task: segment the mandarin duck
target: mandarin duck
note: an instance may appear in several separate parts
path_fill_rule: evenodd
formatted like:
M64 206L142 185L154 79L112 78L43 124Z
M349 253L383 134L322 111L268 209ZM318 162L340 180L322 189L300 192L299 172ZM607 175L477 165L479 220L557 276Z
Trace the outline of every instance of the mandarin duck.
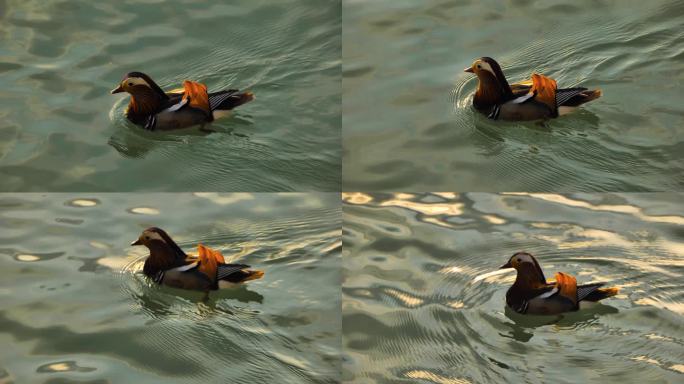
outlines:
M177 288L206 291L229 287L241 283L262 278L265 272L258 270L250 270L250 265L240 264L226 264L224 258L221 253L199 244L197 257L187 255L170 237L166 232L159 228L152 227L143 231L141 235L131 245L143 245L149 249L150 253L144 264L143 273L157 283Z
M209 93L205 84L191 81L185 81L182 89L165 92L146 74L139 72L130 72L124 76L118 87L112 90L112 94L126 92L130 94L130 101L125 113L129 121L148 130L169 130L185 128L195 125L202 125L229 114L231 110L254 99L254 95L250 92L241 92L235 89L225 90Z
M574 110L580 105L599 98L602 94L601 89L589 90L583 87L567 88L557 88L556 81L548 77L536 73L532 75L530 80L519 83L509 84L506 79L499 65L493 58L483 57L478 59L469 67L463 71L473 73L478 77L478 86L473 99L473 105L477 111L494 120L498 119L512 121L538 120L558 117Z
M618 294L618 288L600 288L606 283L591 283L578 286L576 280L573 276L561 272L555 273L555 281L547 282L540 266L536 259L529 253L520 252L513 255L500 269L513 268L517 271L516 280L506 293L506 305L519 314L553 315L565 312L578 311L580 301L588 301L595 302Z

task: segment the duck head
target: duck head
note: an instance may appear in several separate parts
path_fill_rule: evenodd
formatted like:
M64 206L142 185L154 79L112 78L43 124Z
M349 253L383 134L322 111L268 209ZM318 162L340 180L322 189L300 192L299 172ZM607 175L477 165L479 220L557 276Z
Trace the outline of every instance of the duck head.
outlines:
M531 254L524 252L519 252L511 256L506 264L500 267L500 269L514 268L517 272L516 283L523 283L531 285L546 284L546 279L540 266L536 259Z
M161 270L164 270L178 266L183 265L186 255L182 250L171 238L164 230L156 227L151 227L144 230L136 240L131 243L132 246L142 245L148 248L150 252L150 256L146 260L143 272L148 275L152 275Z
M111 94L126 92L133 95L150 92L165 94L157 84L147 75L141 72L129 72L124 77L117 87L111 91Z
M133 112L143 114L149 114L153 113L169 98L163 90L147 75L141 72L130 72L124 76L123 80L119 83L118 87L111 91L112 94L126 92L131 95L131 99L129 105Z
M497 104L508 98L512 97L512 92L500 66L495 60L489 57L483 57L474 61L472 65L464 69L464 72L473 73L478 77L479 82L474 101L481 104Z

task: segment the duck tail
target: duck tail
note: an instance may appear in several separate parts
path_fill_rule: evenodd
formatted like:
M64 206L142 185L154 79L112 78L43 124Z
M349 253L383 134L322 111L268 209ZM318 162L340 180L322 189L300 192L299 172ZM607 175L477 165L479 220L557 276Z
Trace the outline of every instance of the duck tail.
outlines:
M229 90L218 92L209 95L209 102L211 110L231 110L239 106L254 100L254 94L250 91Z
M576 107L580 105L591 101L597 99L602 96L602 92L599 88L594 90L585 90L572 97L566 101L561 104L561 106L570 107Z
M595 302L610 297L617 295L619 291L618 288L600 288L593 291L586 296L583 300Z
M248 274L247 275L243 281L247 281L260 279L264 276L264 272L260 270L247 270L243 271Z

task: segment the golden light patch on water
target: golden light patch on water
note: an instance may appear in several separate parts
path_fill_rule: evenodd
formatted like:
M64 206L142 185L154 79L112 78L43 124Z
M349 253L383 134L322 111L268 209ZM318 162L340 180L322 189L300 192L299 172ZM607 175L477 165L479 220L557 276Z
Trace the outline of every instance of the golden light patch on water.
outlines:
M135 214L146 215L159 215L161 212L157 209L149 207L136 207L128 210L128 212Z
M32 262L40 260L40 257L34 255L28 254L20 254L16 256L16 258L17 260L27 262Z
M588 202L569 198L565 196L553 194L533 193L506 193L510 195L517 195L528 196L539 199L568 206L588 209L596 211L601 211L617 213L630 214L644 221L667 223L680 225L684 224L684 217L673 215L646 215L641 208L629 205L594 205Z
M369 290L365 289L355 289L354 292L355 295L371 298L373 297L373 293Z
M641 284L640 282L635 281L631 282L626 282L619 284L612 285L615 287L619 289L624 288L640 286Z
M372 201L374 199L370 195L358 192L353 193L342 193L342 199L343 201L351 204L362 205L366 204Z
M75 199L68 202L67 203L68 205L78 207L91 207L96 206L100 203L99 200L95 199Z
M684 255L684 242L675 242L663 239L659 239L658 244L661 248L674 255ZM684 264L684 259L669 259L670 262L674 263L674 265L683 266Z
M447 266L449 267L445 267L439 270L439 273L448 274L458 273L462 273L463 272L463 268L456 266Z
M471 382L467 380L455 378L450 378L443 376L437 374L429 371L421 370L413 370L405 373L404 376L411 379L419 379L431 381L438 384L471 384Z
M94 241L90 241L89 244L93 247L99 249L107 249L111 248L107 244L100 242Z
M457 216L462 215L464 204L462 203L423 203L397 199L383 201L380 205L387 207L399 207L409 209L429 216L436 215L448 215Z
M671 338L659 335L653 334L647 334L646 337L650 339L657 340L674 341Z
M662 263L665 267L669 267L669 265L665 263L658 262L658 264L654 262L650 260L646 261L637 259L630 259L624 258L617 261L631 266L640 271L654 272L666 275L672 277L682 277L679 273L672 272L665 268L659 266L657 265ZM605 258L604 260L613 260L611 259Z
M287 256L293 252L302 249L310 249L317 246L320 243L328 243L331 237L338 239L341 234L340 230L336 229L334 231L330 231L309 236L309 237L300 239L299 241L292 241L291 243L280 245L278 251L269 255L267 259L274 260ZM258 246L264 246L262 244Z
M664 302L651 298L642 298L635 301L635 304L651 306L656 307L662 309L666 309L684 316L684 303L676 303Z
M429 217L422 219L423 222L428 223L434 224L440 226L448 228L452 228L454 226L449 223L444 221L437 218Z
M255 198L253 194L249 193L237 193L223 194L211 192L197 192L193 194L198 197L205 198L217 204L222 205L227 205L236 203L242 201L248 200L252 200Z
M537 235L536 237L543 240L556 244L559 249L580 249L600 245L607 246L609 245L628 249L634 244L621 236L613 232L594 229L585 229L576 227L562 233L557 236L543 235ZM574 240L577 238L583 238L586 240Z
M396 199L407 200L412 199L416 196L414 194L404 193L395 193L394 195Z
M343 245L342 242L342 240L336 240L323 248L321 251L323 253L328 253L334 250L339 248L341 249ZM341 232L338 237L341 236Z
M660 362L654 359L652 359L642 355L643 356L632 357L629 359L636 361L644 362L655 365L660 366L661 364Z
M463 302L459 301L452 301L447 303L448 306L455 309L460 309L464 307L465 305Z
M473 283L488 279L492 277L494 277L500 275L510 274L510 280L513 280L515 277L515 270L513 269L498 269L493 271L478 275L472 281Z
M684 364L674 364L668 367L668 368L672 370L674 370L681 373L684 373Z
M598 270L594 268L585 268L577 272L577 275L580 276L593 276L599 279L597 275L598 274Z
M397 299L403 303L407 307L417 307L423 304L424 300L420 298L411 295L394 289L385 289L384 292L389 295Z
M300 359L298 359L290 355L281 354L272 350L270 353L279 360L284 363L291 366L304 370L308 372L312 372L310 368L308 363Z
M504 219L494 215L484 215L483 218L487 221L492 224L497 225L505 224L507 222Z
M433 192L433 194L444 198L450 199L454 199L459 197L459 195L458 193L450 192Z
M273 332L273 331L267 328L255 326L249 326L241 325L240 329L243 331L255 334L260 334L265 335L274 333Z
M44 369L47 370L58 372L63 372L72 370L72 368L69 364L65 363L56 363L45 366Z
M109 268L115 270L123 270L132 260L122 257L105 257L97 260L98 264Z
M65 171L65 174L73 178L78 179L94 174L97 170L93 167L89 166L78 165L80 166L75 166Z

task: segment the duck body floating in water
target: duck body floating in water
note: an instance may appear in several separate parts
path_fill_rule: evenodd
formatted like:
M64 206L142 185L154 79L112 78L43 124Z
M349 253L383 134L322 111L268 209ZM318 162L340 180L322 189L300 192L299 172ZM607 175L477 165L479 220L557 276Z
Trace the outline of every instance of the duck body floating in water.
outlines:
M265 274L261 270L250 270L250 265L240 264L227 264L221 253L199 244L197 257L188 256L170 237L166 232L159 228L152 227L143 231L139 238L130 245L143 245L149 249L150 253L144 264L143 273L157 283L177 288L206 291L229 287L252 280L260 279Z
M618 288L602 288L606 283L593 283L578 285L574 277L561 272L556 273L554 282L547 282L540 266L536 259L529 253L520 252L513 255L501 269L514 268L517 272L516 280L506 293L506 305L516 312L521 314L552 315L579 310L581 301L588 301L595 302L618 294Z
M519 83L509 84L504 75L499 65L493 58L483 57L478 59L469 67L463 71L475 74L478 79L478 87L473 98L473 106L479 112L494 120L522 121L548 119L564 115L574 110L580 105L599 98L602 94L601 89L589 90L583 87L567 88L558 88L555 80L539 74L533 74L530 80Z
M128 119L135 124L151 131L180 129L196 125L202 125L229 114L231 110L254 99L253 93L232 89L209 93L205 85L197 82L185 81L182 89L165 92L146 74L139 72L130 72L124 76L118 87L112 90L112 94L126 92L130 94L130 101L125 112Z

